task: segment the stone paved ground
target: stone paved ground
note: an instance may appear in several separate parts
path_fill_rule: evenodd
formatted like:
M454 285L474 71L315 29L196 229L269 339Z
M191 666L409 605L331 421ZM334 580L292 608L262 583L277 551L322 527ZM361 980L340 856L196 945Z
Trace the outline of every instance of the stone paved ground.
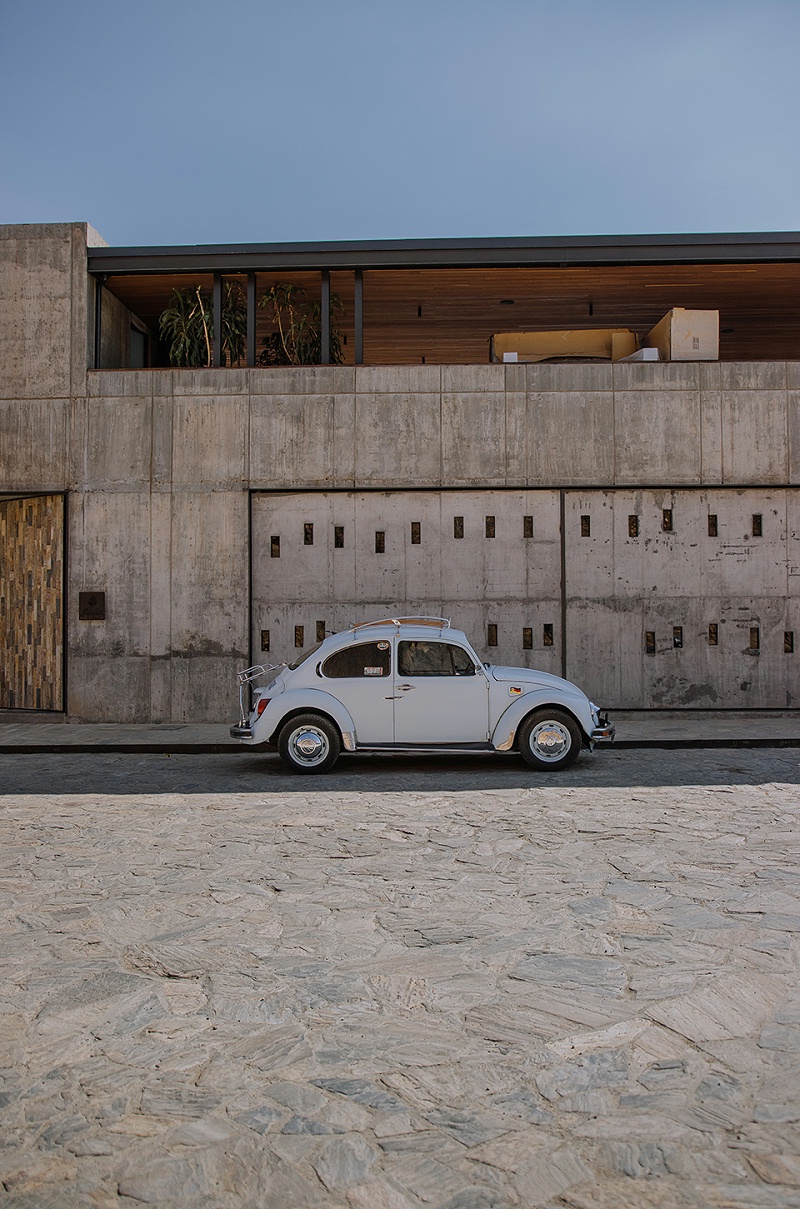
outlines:
M0 756L0 871L3 917L0 1011L0 1206L63 1209L131 1205L271 1209L504 1209L508 1206L619 1209L800 1206L800 866L798 862L800 752L601 752L560 777L538 777L516 760L418 761L362 758L321 779L285 778L270 757Z

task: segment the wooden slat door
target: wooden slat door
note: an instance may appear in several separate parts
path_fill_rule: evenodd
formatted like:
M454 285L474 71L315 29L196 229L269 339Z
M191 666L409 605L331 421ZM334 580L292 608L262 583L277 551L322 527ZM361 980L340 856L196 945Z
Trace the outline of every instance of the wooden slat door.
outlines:
M63 710L63 590L64 568L64 499L59 494L0 501L0 709Z

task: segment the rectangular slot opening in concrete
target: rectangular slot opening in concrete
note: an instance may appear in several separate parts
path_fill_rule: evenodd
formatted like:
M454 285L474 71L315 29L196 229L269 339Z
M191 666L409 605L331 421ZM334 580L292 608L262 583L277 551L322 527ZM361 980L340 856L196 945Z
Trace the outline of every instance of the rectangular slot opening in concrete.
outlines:
M498 644L498 627L496 623L488 623L487 628L487 645L491 647L496 647Z
M752 537L763 537L763 519L762 514L752 514Z
M270 539L270 556L273 558L280 558L280 536L274 535Z
M708 514L708 535L711 537L718 537L718 520L716 514Z
M523 650L533 650L533 631L532 627L523 627L523 640L522 644Z
M463 539L464 535L464 520L463 516L455 516L453 523L453 535L455 539Z
M487 515L485 518L485 532L486 538L495 538L495 515Z
M662 531L667 532L673 532L673 514L672 509L662 509Z
M709 623L708 630L708 646L718 646L718 623Z
M580 518L580 531L581 537L589 537L591 534L591 523L589 515L583 514Z
M411 544L421 544L421 522L411 522Z
M309 546L314 544L314 527L313 523L307 522L304 525L304 544Z
M326 636L326 626L324 620L316 620L316 641L320 642L324 640Z
M533 538L533 515L525 515L523 518L523 535L524 539L529 539Z
M295 648L303 649L304 645L304 625L296 625L294 628L294 642Z
M794 631L784 631L784 654L790 654L794 653Z
M375 531L375 554L385 554L385 531Z
M546 647L552 647L554 643L554 628L552 623L544 623L543 628L543 645Z
M656 651L656 639L654 631L645 631L645 651L646 655L655 655Z
M628 519L628 534L630 538L637 538L639 535L639 517L635 514L629 514Z
M752 652L756 652L760 650L760 627L750 627L749 634L749 650Z
M334 548L344 548L344 526L338 525L334 527Z
M681 649L683 646L683 628L680 626L673 626L673 649Z
M260 648L262 652L269 652L270 648L270 632L267 628L260 631Z

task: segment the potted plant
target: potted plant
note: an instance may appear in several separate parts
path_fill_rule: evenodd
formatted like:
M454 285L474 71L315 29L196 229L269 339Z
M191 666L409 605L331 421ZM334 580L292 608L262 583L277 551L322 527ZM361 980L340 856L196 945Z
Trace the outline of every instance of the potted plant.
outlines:
M277 283L260 297L258 305L265 310L276 330L261 339L262 348L258 360L258 364L270 366L320 364L322 345L322 307L320 301L306 301L304 289L290 283ZM331 293L330 300L331 317L330 328L330 364L340 364L344 361L342 332L337 317L345 312L340 296Z
M196 285L183 289L173 289L172 304L161 313L158 331L168 347L170 366L209 367L213 365L213 304L211 294ZM245 295L238 283L223 282L221 364L233 365L243 360L245 353L247 318Z

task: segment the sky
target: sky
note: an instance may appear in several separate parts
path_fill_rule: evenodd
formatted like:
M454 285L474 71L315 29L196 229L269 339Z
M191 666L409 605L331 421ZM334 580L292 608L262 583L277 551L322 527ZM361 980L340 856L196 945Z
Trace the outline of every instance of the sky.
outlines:
M88 221L114 246L304 241L797 230L800 224L800 0L316 0L0 0L0 223Z

